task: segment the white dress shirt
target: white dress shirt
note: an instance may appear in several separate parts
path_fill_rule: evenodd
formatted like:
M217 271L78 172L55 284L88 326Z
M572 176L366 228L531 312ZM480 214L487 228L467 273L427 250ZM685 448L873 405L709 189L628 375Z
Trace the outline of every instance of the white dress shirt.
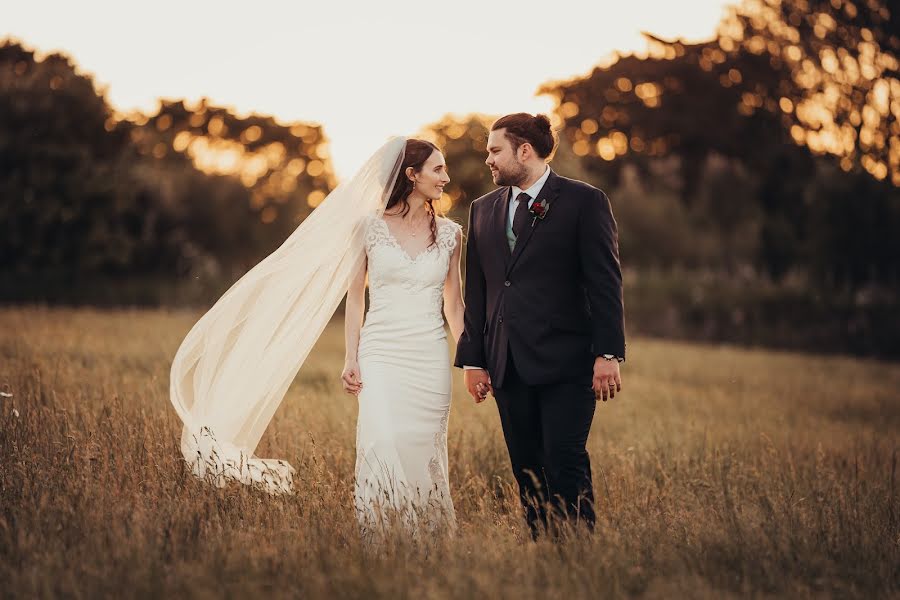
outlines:
M539 179L531 186L528 189L524 190L516 186L512 186L512 194L510 195L508 217L508 227L512 228L515 212L519 203L517 199L520 193L524 191L530 196L529 207L530 208L548 179L550 172L550 166L546 165L545 171Z

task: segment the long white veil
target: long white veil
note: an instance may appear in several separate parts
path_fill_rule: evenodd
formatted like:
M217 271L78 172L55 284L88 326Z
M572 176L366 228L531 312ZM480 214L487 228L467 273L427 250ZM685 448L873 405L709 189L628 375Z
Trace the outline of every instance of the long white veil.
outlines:
M381 215L403 160L406 138L396 136L380 147L353 177L338 186L278 248L238 280L190 330L174 357L170 378L170 398L184 425L180 447L194 474L223 487L228 479L258 485L270 493L292 493L293 467L284 460L258 458L253 454L263 433L297 373L344 296L352 276L362 267L365 256L364 239L366 217Z

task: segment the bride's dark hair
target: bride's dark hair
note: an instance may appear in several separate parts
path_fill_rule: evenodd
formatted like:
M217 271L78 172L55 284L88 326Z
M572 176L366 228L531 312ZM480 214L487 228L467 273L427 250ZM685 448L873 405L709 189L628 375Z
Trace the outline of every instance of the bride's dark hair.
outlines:
M413 138L409 138L406 143L404 155L401 167L385 208L385 212L399 204L403 206L399 214L404 217L410 210L408 198L414 188L413 183L406 174L406 169L412 167L415 172L419 172L425 163L434 151L439 151L438 147L429 141ZM430 213L432 240L430 246L436 242L437 236L436 217L432 199L426 197L426 210Z

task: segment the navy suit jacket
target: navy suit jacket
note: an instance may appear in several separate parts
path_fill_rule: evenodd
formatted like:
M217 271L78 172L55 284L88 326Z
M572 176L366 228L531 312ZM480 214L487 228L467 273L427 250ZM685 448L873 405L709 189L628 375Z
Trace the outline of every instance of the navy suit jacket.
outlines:
M531 217L510 253L506 233L511 187L502 187L474 201L470 208L466 247L465 302L465 330L459 340L454 364L486 368L495 387L502 387L509 353L521 378L529 385L547 384L575 378L590 379L595 357L609 353L625 359L624 310L616 225L606 193L586 183L562 177L552 171L535 201L546 200L549 206L543 220Z

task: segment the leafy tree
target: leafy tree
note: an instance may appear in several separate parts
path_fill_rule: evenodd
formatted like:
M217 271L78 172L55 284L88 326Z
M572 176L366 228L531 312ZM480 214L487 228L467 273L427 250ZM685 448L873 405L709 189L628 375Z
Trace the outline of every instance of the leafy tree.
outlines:
M898 41L895 17L877 0L858 7L842 0L785 0L781 2L752 0L735 9L721 24L717 39L697 45L648 37L652 43L649 57L617 56L582 79L546 84L541 91L555 96L565 135L588 169L617 185L626 166L637 169L642 178L651 177L651 165L666 157L678 160L677 190L687 208L709 194L702 190L709 161L723 158L750 174L742 180L755 192L748 199L745 188L737 191L761 210L758 230L758 264L776 280L793 270L808 271L813 252L824 252L810 224L828 222L813 216L827 204L810 197L811 186L822 173L841 178L821 163L832 161L848 172L865 173L876 183L861 189L874 190L868 201L885 204L878 211L896 216L897 182L900 82L897 78ZM861 256L853 259L882 261L868 273L882 282L897 280L896 245L884 257ZM862 239L873 235L889 238L897 220L852 232ZM834 283L854 270L841 270L819 279ZM828 258L848 251L848 247L830 249ZM732 194L718 198L720 203L734 202Z
M130 125L130 135L141 155L177 167L188 164L211 176L225 176L239 181L247 191L248 199L236 199L234 204L222 206L220 200L207 198L218 214L203 217L222 221L225 232L210 230L204 233L202 220L191 237L204 240L206 247L218 253L253 248L254 252L242 258L251 262L271 250L272 243L282 241L336 185L324 134L320 126L303 123L280 124L274 118L260 115L238 116L227 108L212 106L204 99L192 107L181 101L163 101L153 116L135 115Z
M76 73L73 64L65 57L54 53L39 63L32 52L15 42L0 46L0 137L0 211L7 233L0 242L0 269L21 272L32 270L50 270L61 271L114 269L127 262L133 243L129 228L135 217L133 207L122 193L129 188L122 184L123 163L127 164L130 146L127 136L115 126L111 111L90 80Z
M79 73L68 57L53 53L41 59L19 42L8 40L0 46L0 214L6 234L0 241L0 276L22 285L28 278L67 285L80 275L97 278L155 276L171 279L197 271L231 280L276 247L335 185L322 127L304 123L279 124L273 118L256 115L242 117L202 101L190 109L182 101L163 102L155 115L117 116L89 77Z

